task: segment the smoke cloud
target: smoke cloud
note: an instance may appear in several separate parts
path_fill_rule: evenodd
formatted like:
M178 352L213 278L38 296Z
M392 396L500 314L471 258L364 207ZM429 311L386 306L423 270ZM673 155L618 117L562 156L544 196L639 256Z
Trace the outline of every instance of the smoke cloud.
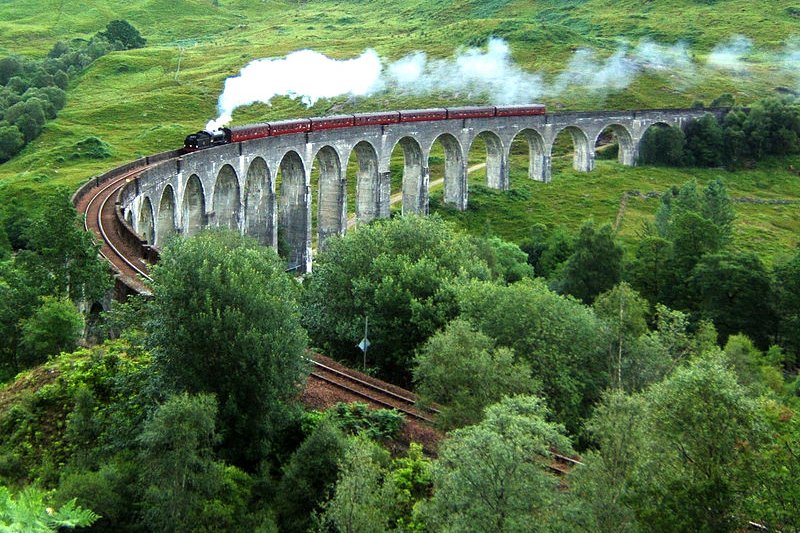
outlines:
M751 52L753 45L751 40L743 36L735 36L725 43L719 45L713 49L707 60L708 65L716 68L738 72L744 72L749 70L744 61L745 57Z
M335 60L312 50L301 50L280 58L257 59L245 66L238 75L228 78L218 102L219 118L210 122L206 128L213 129L229 122L236 108L257 102L269 104L274 97L283 96L298 99L310 107L320 99L342 96L367 96L383 92L402 95L419 95L441 93L455 97L483 99L497 105L527 103L543 97L557 97L572 87L598 94L627 88L642 71L668 72L688 80L694 79L699 71L721 70L740 74L749 70L745 60L753 48L753 42L742 36L736 36L714 48L703 65L695 62L686 43L664 45L643 39L634 47L624 43L609 58L598 58L594 50L580 49L575 52L562 71L549 79L543 73L526 71L513 61L508 43L500 39L489 39L486 49L470 48L459 51L453 57L443 59L429 58L425 52L415 52L393 62L381 58L375 50L368 49L355 59ZM800 40L793 40L786 48L780 61L785 71L796 75L800 66Z

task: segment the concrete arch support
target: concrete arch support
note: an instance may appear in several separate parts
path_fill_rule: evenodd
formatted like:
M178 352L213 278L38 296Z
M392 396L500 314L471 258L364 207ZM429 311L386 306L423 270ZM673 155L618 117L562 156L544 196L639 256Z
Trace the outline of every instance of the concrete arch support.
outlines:
M139 213L136 229L138 233L147 243L152 245L154 243L155 235L155 229L152 203L149 197L144 197Z
M428 213L428 188L429 178L427 165L425 165L421 146L416 140L410 137L402 137L398 143L402 149L404 162L402 181L402 214L411 214L424 215Z
M508 158L501 139L494 133L489 131L483 131L475 138L479 138L484 141L486 148L486 183L487 187L500 190L507 190L509 187L509 179Z
M199 178L195 173L188 178L184 191L182 206L182 223L183 235L189 237L198 233L206 226L206 203L202 184Z
M576 126L569 126L560 131L566 131L572 138L574 149L573 168L579 172L589 172L593 170L595 161L594 154L594 147L590 144L589 139L585 132L580 128Z
M227 164L220 169L214 186L213 203L213 211L215 224L219 227L234 230L239 229L240 209L240 195L238 179L235 171L231 165Z
M603 129L597 136L594 141L593 146L596 146L598 140L603 131L610 129L616 137L619 148L618 160L620 164L627 166L635 166L638 158L638 151L639 143L634 141L631 133L628 128L620 124L611 124Z
M346 182L342 176L340 159L335 149L329 146L325 146L317 152L316 160L320 171L318 189L317 219L318 233L318 249L324 249L326 240L331 237L344 234L347 223L346 198Z
M175 219L176 209L176 204L174 191L171 185L167 185L162 193L157 217L155 243L158 246L162 246L177 232L177 228Z
M378 159L376 150L371 144L365 141L361 141L354 146L353 151L356 156L357 164L356 187L356 218L359 223L367 223L381 216L381 209L383 190L382 177L378 170Z
M289 269L305 272L310 269L311 248L309 207L310 194L305 166L300 156L294 151L288 151L279 164L280 180L278 227L278 251L286 260Z
M461 144L453 135L445 133L439 136L436 140L442 144L445 153L444 170L444 203L454 206L457 210L462 210L466 209L468 196L466 159L464 156Z
M261 245L276 246L276 226L274 222L274 208L275 200L271 180L270 172L264 159L260 157L256 157L251 161L246 174L244 198L244 220L243 229L245 234L254 237Z

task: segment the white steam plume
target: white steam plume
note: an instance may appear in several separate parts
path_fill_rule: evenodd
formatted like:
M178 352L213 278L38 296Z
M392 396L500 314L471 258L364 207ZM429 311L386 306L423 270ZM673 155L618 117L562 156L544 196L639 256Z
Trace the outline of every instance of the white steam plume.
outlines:
M786 73L795 78L795 89L800 92L800 38L793 38L785 47L781 63L782 68L784 69Z
M219 118L208 123L207 128L213 129L229 122L235 108L257 102L269 103L276 96L286 96L299 99L309 107L319 99L341 96L368 96L382 91L397 94L420 94L442 93L472 99L481 98L494 104L528 103L544 96L555 97L572 87L596 93L626 89L641 71L665 72L691 81L699 70L717 69L742 73L749 67L743 62L753 49L752 41L742 36L737 36L714 48L703 66L694 62L685 42L667 46L643 39L635 48L623 43L609 58L600 59L593 50L581 49L576 51L563 70L548 82L543 73L525 71L513 61L508 44L500 39L490 39L486 49L469 48L459 52L451 58L433 59L423 52L414 52L393 63L381 58L370 48L355 59L335 60L312 50L301 50L280 58L258 59L246 65L238 75L227 79L218 103ZM782 55L784 68L791 75L797 75L800 58L800 39L790 42Z
M727 42L716 46L708 57L707 61L708 65L716 68L738 72L743 72L749 70L743 59L751 52L753 44L751 40L743 36L735 36Z
M219 118L207 124L207 129L215 129L229 122L235 108L258 102L269 103L273 97L280 95L298 98L309 107L321 98L328 98L349 94L357 96L368 94L376 89L381 72L381 62L376 52L370 48L355 59L337 61L312 50L303 50L291 53L284 58L274 58L255 60L244 67L237 76L226 79L224 90L218 101Z
M435 92L444 92L466 96L479 95L489 95L495 104L506 104L529 102L543 94L544 87L541 75L524 71L512 61L509 45L501 39L490 39L486 51L473 48L467 50L450 59L429 59L424 52L417 52L388 65L384 73L385 87L395 89L398 93L411 94L427 94Z

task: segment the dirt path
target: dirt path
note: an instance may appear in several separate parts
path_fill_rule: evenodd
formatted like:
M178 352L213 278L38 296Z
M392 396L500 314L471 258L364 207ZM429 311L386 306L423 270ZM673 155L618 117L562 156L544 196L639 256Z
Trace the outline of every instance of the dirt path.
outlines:
M390 196L390 206L400 203L402 200L403 193L400 191ZM468 167L467 173L470 174L486 167L486 163L480 163ZM435 187L442 185L444 181L444 178L440 178L429 182L429 190ZM356 222L355 216L354 214L348 217L347 225L347 229L350 229L355 226Z

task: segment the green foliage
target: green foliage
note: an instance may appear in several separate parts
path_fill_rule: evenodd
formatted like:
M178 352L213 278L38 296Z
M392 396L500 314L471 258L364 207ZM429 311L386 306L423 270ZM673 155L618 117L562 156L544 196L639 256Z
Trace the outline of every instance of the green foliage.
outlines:
M110 147L107 143L96 137L90 136L74 145L74 152L69 156L74 159L81 158L100 159L104 159L111 156L111 151Z
M62 529L73 529L77 527L89 527L99 516L90 510L80 508L73 500L64 504L55 511L45 503L45 493L33 487L26 488L14 499L6 487L0 486L0 525L4 530L12 532L17 531L29 533L53 533Z
M670 282L670 262L673 253L671 241L658 236L646 235L637 244L634 261L627 267L627 276L632 284L642 296L652 303L664 300L667 293L671 291Z
M193 397L184 393L170 397L144 425L141 437L141 483L144 488L143 501L143 522L152 530L170 532L187 531L217 516L207 516L209 510L206 501L217 496L230 497L230 493L225 494L222 479L224 473L223 466L214 461L212 451L218 439L215 429L217 405L213 396L200 394Z
M703 317L713 321L721 336L721 341L725 342L730 334L743 333L752 338L761 349L768 348L768 337L774 330L776 320L773 308L773 299L770 275L756 254L747 253L721 252L704 256L695 267L689 282L690 289L698 296L698 308Z
M690 121L685 128L686 141L685 145L684 160L688 166L713 167L722 165L723 132L714 115L706 113L702 118Z
M35 310L30 318L24 319L21 324L21 334L17 356L17 360L20 367L29 367L44 362L48 356L53 356L63 352L70 352L77 348L77 344L83 333L84 325L83 317L72 302L65 298L44 297L40 306Z
M520 247L513 243L505 241L497 237L488 237L486 238L474 238L473 241L477 249L479 258L483 259L500 281L508 283L512 283L533 275L533 269L527 262L528 256Z
M382 496L380 480L382 473L380 462L375 458L382 455L383 450L377 449L371 441L359 438L350 439L345 452L332 498L325 503L323 512L319 519L321 531L334 531L344 533L382 533L386 531L387 517L383 508L387 502Z
M80 224L81 218L68 198L60 193L50 197L40 215L33 218L25 233L28 248L17 255L17 262L21 267L29 272L41 294L64 295L75 301L86 299L90 301L100 300L111 286L106 264L98 256L99 247L93 235L84 231Z
M354 435L362 434L371 439L378 440L389 440L398 436L405 420L402 413L393 409L370 409L368 405L360 402L345 403L339 402L325 413L339 428L348 433Z
M291 457L284 470L276 496L277 522L281 531L301 533L307 531L311 523L311 513L318 508L330 495L336 481L340 462L345 458L346 442L345 436L335 423L328 421L322 421Z
M757 406L737 383L733 374L712 357L691 363L689 367L677 369L671 377L651 389L645 397L648 403L646 421L650 443L645 449L651 456L643 458L639 497L636 502L640 520L660 530L732 531L747 518L742 513L742 501L739 495L745 493L752 478L751 470L753 453L763 440L763 428L760 424Z
M567 261L563 276L563 281L560 287L562 292L572 295L588 304L592 303L598 294L610 289L621 280L623 248L615 241L613 229L607 224L596 230L592 222L587 222L583 226L575 243L574 251Z
M581 420L607 383L605 358L603 353L606 343L604 327L591 310L572 298L560 296L548 289L542 280L524 280L506 287L477 282L464 286L459 295L459 301L463 317L474 323L478 329L496 342L498 346L511 348L519 359L530 365L532 377L541 382L543 394L554 411L556 418L572 430L578 427Z
M133 504L138 498L137 464L132 460L127 460L120 457L103 465L98 471L82 470L68 471L62 474L56 495L56 501L63 502L74 500L83 506L96 510L101 516L93 525L93 531L108 532L136 530L139 521L138 510Z
M302 381L306 366L303 359L307 338L301 326L296 302L297 284L283 272L283 264L272 249L260 247L255 241L226 232L206 232L190 239L176 239L164 250L159 263L153 270L153 298L147 308L149 344L154 348L154 369L165 385L175 391L215 393L219 402L218 426L223 437L222 449L229 460L242 465L252 465L260 460L279 428L285 424L296 396L296 384Z
M315 344L332 356L359 363L361 355L356 346L363 335L365 317L369 317L369 365L375 367L381 377L396 383L409 383L414 350L456 314L454 286L470 278L487 279L493 275L483 260L476 259L477 251L470 238L454 231L437 217L426 218L410 216L375 222L328 242L326 248L317 255L315 266L304 295L304 321Z
M0 163L5 162L21 150L25 143L24 137L19 128L6 122L0 122Z
M656 126L647 130L641 140L639 156L640 158L640 163L645 164L663 166L681 166L684 162L684 152L686 145L686 138L682 128L671 126L660 127Z
M774 285L776 296L776 305L779 321L779 337L782 345L796 355L800 355L800 248L798 248L794 255L789 259L782 262L775 267L775 281Z
M569 441L563 436L563 428L546 421L548 413L543 401L533 396L510 397L487 409L485 418L480 424L455 430L442 445L432 472L434 491L425 513L428 527L435 531L485 532L528 531L535 529L546 529L546 511L556 497L556 480L547 473L537 457L548 456L552 447L568 454L570 449Z
M98 36L105 38L114 45L116 49L123 50L141 48L146 45L146 41L141 35L138 30L125 20L112 20L107 26L105 31L98 33Z
M612 531L737 531L749 518L744 495L750 493L753 486L757 454L766 441L762 418L757 405L737 382L734 374L724 367L719 356L713 354L693 360L690 365L678 368L672 375L640 396L627 397L620 393L607 394L588 425L599 448L598 453L586 455L587 468L575 476L577 514L564 513L567 523L587 531L594 527Z
M643 373L637 367L630 374L626 371L623 380L623 369L638 359L640 354L635 352L640 337L648 331L646 320L649 309L647 301L642 298L628 284L623 282L612 289L599 295L593 305L596 315L607 324L611 341L608 348L609 374L612 378L612 384L617 388L630 390L638 388L635 383Z
M428 340L418 353L415 360L414 379L417 385L416 389L423 403L434 402L441 405L440 412L437 416L437 424L446 430L476 423L482 418L484 408L499 401L506 395L525 394L533 393L539 387L531 377L530 366L523 361L517 361L512 349L501 347L497 349L495 341L478 331L463 319L455 319L442 331L438 332Z

